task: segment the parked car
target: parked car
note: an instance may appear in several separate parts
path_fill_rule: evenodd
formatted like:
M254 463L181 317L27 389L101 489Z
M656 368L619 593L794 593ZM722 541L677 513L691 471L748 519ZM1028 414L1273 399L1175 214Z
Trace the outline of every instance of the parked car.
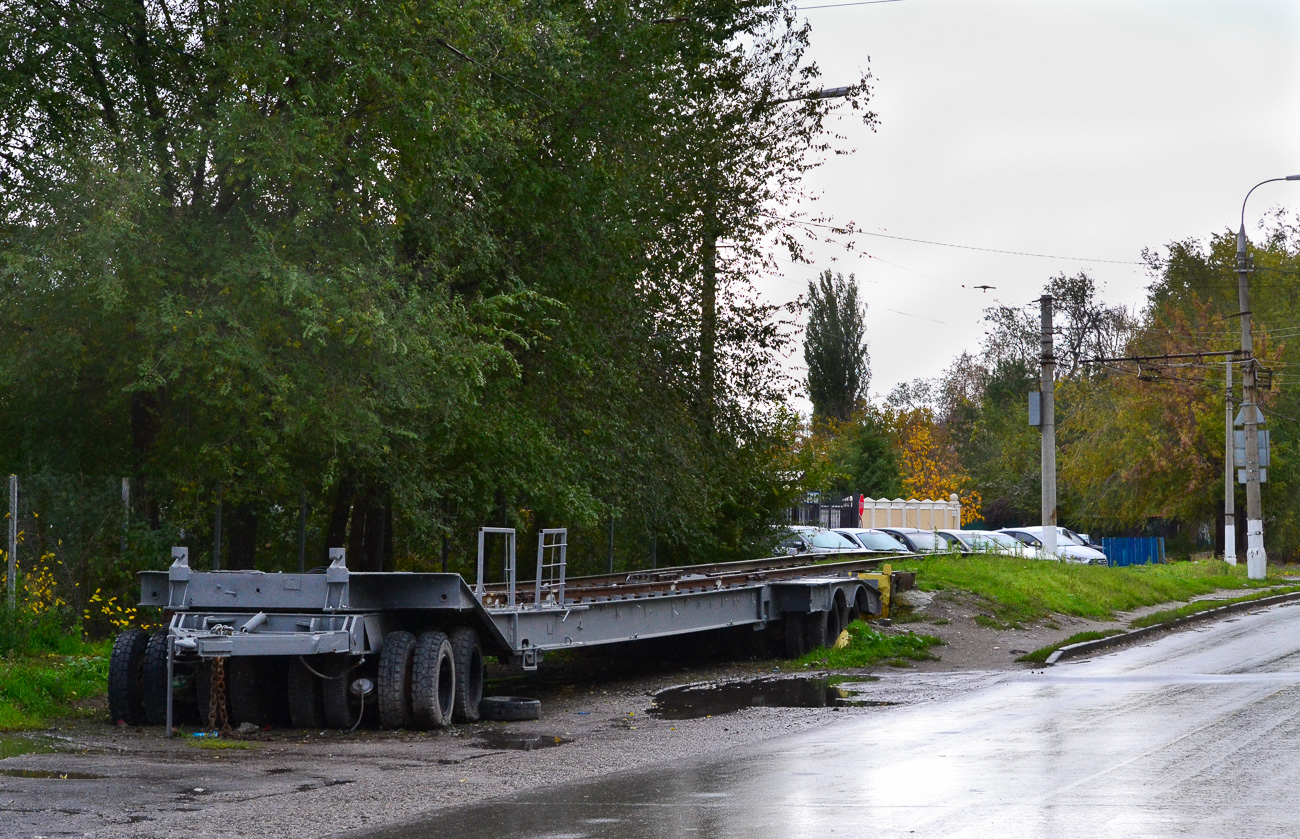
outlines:
M885 527L878 529L904 543L911 551L919 553L936 553L948 550L947 542L933 531L904 527Z
M1084 564L1107 565L1108 561L1106 555L1097 549L1083 545L1063 527L1057 527L1056 554L1064 561ZM1025 544L1039 550L1043 549L1042 537L1043 529L1040 525L1031 527L1005 528L999 531L1010 535Z
M855 542L863 550L875 552L894 553L911 553L912 551L909 547L894 537L878 529L860 528L838 528L835 532Z
M972 546L968 536L963 536L968 531L963 531L947 529L935 531L936 535L940 537L945 543L947 551L965 554L977 552Z
M939 530L939 535L961 542L966 548L964 552L1001 555L1037 559L1048 559L1059 562L1059 557L1048 555L1018 540L1009 534L996 531L978 530Z
M861 547L854 541L834 531L818 527L797 525L786 528L777 547L777 553L789 555L828 553L834 553L848 551L860 551Z

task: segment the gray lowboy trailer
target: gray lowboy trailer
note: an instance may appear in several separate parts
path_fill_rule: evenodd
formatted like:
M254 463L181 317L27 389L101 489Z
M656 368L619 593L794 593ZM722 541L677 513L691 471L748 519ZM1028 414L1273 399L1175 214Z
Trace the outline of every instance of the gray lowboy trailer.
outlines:
M880 614L888 578L876 573L879 555L841 554L815 565L809 557L787 557L566 579L566 531L546 530L539 535L535 578L520 585L516 577L514 530L486 527L480 531L476 582L472 588L456 573L386 573L349 571L343 549L330 549L330 565L317 574L193 570L185 548L174 548L168 571L141 573L141 605L164 609L167 627L151 635L130 629L115 641L110 667L109 708L115 721L172 725L174 713L204 724L223 717L234 723L284 721L298 728L356 727L368 702L377 705L379 724L385 727L431 728L479 718L485 658L493 656L534 670L549 651L745 627L777 636L788 656L834 641L849 619ZM487 585L484 579L484 544L494 537L504 542L504 582Z

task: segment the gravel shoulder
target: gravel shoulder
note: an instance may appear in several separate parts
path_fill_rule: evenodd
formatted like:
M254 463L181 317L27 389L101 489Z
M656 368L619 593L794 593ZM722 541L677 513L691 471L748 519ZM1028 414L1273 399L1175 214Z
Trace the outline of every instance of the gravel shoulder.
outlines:
M757 708L702 719L666 720L648 714L655 693L679 685L791 674L789 666L770 661L721 662L685 647L639 661L636 649L579 657L531 676L495 668L493 693L525 693L543 700L543 718L537 722L467 725L430 733L362 731L353 734L273 730L236 744L245 748L208 749L195 737L162 738L159 728L116 728L97 722L75 722L38 734L0 737L0 757L30 747L38 751L0 759L0 836L192 837L291 837L335 835L413 818L436 809L487 800L526 787L546 786L669 761L696 760L744 745L860 715L889 714L889 707ZM945 594L911 597L910 613L884 631L930 633L944 640L938 659L903 668L880 666L845 674L864 678L861 698L890 705L934 701L996 682L1028 666L1013 662L1016 656L1088 629L1121 627L1138 612L1107 623L1057 617L1040 625L1002 630L978 622L982 605L972 596ZM499 748L502 735L535 737L538 744L560 744L528 751Z

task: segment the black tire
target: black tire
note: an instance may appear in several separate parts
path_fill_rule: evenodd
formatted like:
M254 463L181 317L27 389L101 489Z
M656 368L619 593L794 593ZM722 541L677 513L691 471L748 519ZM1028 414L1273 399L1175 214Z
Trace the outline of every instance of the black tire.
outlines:
M512 697L490 696L483 697L480 703L481 719L488 721L517 721L538 720L541 716L541 704L539 700L522 697Z
M411 670L410 705L414 726L423 729L443 728L451 723L456 705L461 677L455 658L452 642L447 635L439 631L429 631L421 634L415 644Z
M810 651L827 646L826 637L828 632L827 625L827 612L811 612L803 616L803 622L805 645L806 650Z
M143 666L149 635L140 629L128 629L119 634L114 642L110 657L108 702L111 722L132 725L141 725L146 719L143 698Z
M455 665L455 703L454 720L460 723L474 723L480 720L480 706L483 696L485 669L482 647L477 630L471 627L460 627L453 630L450 635Z
M142 694L145 717L149 725L165 725L166 717L168 682L168 643L169 633L167 629L156 631L149 639L145 651L142 668Z
M325 726L326 719L322 686L322 681L309 670L301 657L294 657L288 669L286 691L290 723L295 729L319 729Z
M807 651L807 646L804 629L804 620L802 615L795 613L787 613L784 622L785 657L792 659L799 658Z
M831 609L825 614L825 641L824 646L829 649L836 644L843 629L846 624L844 619L847 609L842 610L837 606L833 605Z
M262 662L256 658L231 656L225 660L225 676L230 723L233 727L245 723L251 723L260 727L269 721L270 710L265 682L261 670Z
M320 680L320 687L325 720L328 727L338 729L350 729L356 724L363 709L361 698L353 696L350 691L351 669L355 663L350 657L340 657L341 660L329 669L317 668L326 675L334 677Z
M377 680L378 706L380 725L385 728L410 728L414 723L411 704L411 678L416 640L410 632L400 630L386 634L382 643Z

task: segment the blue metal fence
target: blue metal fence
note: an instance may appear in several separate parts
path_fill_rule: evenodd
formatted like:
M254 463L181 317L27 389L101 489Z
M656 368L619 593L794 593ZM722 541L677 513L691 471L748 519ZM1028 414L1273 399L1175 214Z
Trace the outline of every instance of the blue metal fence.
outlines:
M1108 559L1109 566L1116 567L1161 563L1165 561L1164 537L1102 537L1102 549Z

